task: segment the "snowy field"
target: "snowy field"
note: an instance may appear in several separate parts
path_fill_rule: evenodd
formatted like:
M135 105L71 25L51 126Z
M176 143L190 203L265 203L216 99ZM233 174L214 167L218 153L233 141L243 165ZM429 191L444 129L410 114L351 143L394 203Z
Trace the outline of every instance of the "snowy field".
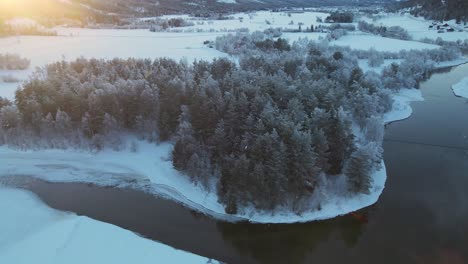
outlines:
M312 25L315 27L324 23L317 22L317 18L324 20L330 14L326 13L316 12L291 13L281 12L259 11L260 12L242 13L237 13L229 16L234 19L222 20L204 19L193 17L186 15L173 15L159 17L163 19L182 18L196 25L182 28L173 28L174 31L184 30L215 31L224 31L235 30L241 28L248 28L251 32L259 30L262 31L269 28L277 28L297 30L301 23L303 29ZM155 18L143 18L143 20L150 20Z
M209 60L228 55L207 47L202 43L207 40L214 40L223 33L153 33L148 30L120 30L64 28L58 30L60 37L27 36L0 38L0 53L15 53L31 60L31 67L25 71L0 71L0 76L11 75L24 81L36 67L64 59L71 60L79 57L112 59L116 57L123 58L147 58L168 57L176 60L185 59L189 61L204 59ZM0 83L0 96L13 99L14 92L20 83Z
M402 50L421 50L436 49L440 46L429 44L423 43L415 41L407 41L395 39L387 38L379 36L358 32L356 33L347 35L335 41L331 42L331 44L339 46L348 46L353 49L362 50L368 50L372 48L378 51L389 52L398 52Z
M468 99L468 77L467 77L463 79L458 83L452 86L453 91L456 96L463 97Z
M231 31L243 28L248 28L250 32L277 27L296 30L301 23L304 30L312 25L317 26L323 24L316 22L317 18L324 19L330 14L315 12L293 13L261 11L254 13L239 13L231 16L235 19L223 20L205 20L184 15L162 16L166 19L181 17L194 23L194 26L173 29L192 32L151 32L145 29L134 30L108 29L55 28L59 37L27 36L0 38L0 52L5 53L16 53L31 60L31 68L25 71L0 71L0 78L6 76L12 76L20 80L26 80L36 67L60 60L72 60L79 57L108 59L117 57L122 58L146 58L169 57L177 60L184 59L191 61L198 59L209 60L227 55L216 50L208 48L203 42L207 40L213 41L216 37ZM374 48L378 51L389 51L434 49L439 46L412 41L407 41L391 39L355 31L331 44L366 50ZM375 23L381 23L387 25L397 25L401 23L412 32L428 32L427 26L432 22L406 15L386 15ZM325 33L307 32L299 33L284 33L282 37L294 41L304 38L316 40L327 35ZM0 81L0 96L13 99L15 91L21 83L6 83ZM23 23L31 23L31 20L15 19ZM459 32L437 35L445 37ZM468 32L463 32L460 36L468 37ZM141 20L147 20L155 18L145 18Z
M380 74L383 72L384 68L392 64L399 64L404 61L402 60L404 59L388 59L383 61L382 65L373 67L369 65L369 60L367 59L361 59L359 60L358 61L359 66L364 72L371 71ZM434 64L435 68L435 69L439 69L444 68L456 66L463 64L468 63L468 57L461 57L461 58L451 61L447 61Z
M141 237L131 232L112 225L70 213L56 211L46 206L34 195L25 191L5 188L0 186L0 210L2 214L0 221L0 263L11 264L29 264L33 263L54 264L112 263L119 264L137 263L141 264L166 263L219 263L212 260L185 252L167 246Z
M31 67L24 71L8 71L0 70L0 77L11 75L20 80L26 80L36 67L41 67L47 64L64 59L73 60L79 57L108 59L117 58L150 58L167 57L177 60L185 59L190 62L196 60L210 60L228 55L217 50L210 48L202 43L207 40L214 41L217 37L227 33L216 32L194 33L151 32L147 30L98 29L65 28L57 28L59 37L27 36L0 38L0 53L15 53L31 60ZM0 81L0 96L10 99L14 99L14 92L21 83L4 83ZM293 41L303 38L314 40L327 35L323 33L286 33L282 36Z
M462 25L457 25L454 20L445 22L455 29L458 29L454 32L438 33L436 29L429 30L429 26L432 25L433 20L427 20L421 17L415 17L411 15L407 14L386 14L380 18L374 21L367 19L363 19L368 22L376 25L395 26L399 26L405 28L414 40L419 40L425 38L436 39L439 37L447 41L451 41L462 40L468 39L468 30ZM463 30L463 32L458 32L459 29Z

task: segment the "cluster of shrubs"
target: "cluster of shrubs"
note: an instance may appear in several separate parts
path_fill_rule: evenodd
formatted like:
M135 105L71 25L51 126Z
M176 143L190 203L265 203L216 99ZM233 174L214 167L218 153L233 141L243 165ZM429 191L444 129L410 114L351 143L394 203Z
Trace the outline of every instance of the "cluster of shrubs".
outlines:
M173 18L169 19L158 19L150 21L151 24L150 29L151 32L165 31L171 28L177 28L193 26L195 25L194 23L190 21L186 21L185 19L181 18Z
M359 21L358 25L358 29L364 32L366 32L384 37L397 39L404 40L410 40L412 39L408 32L403 28L399 26L393 26L389 27L383 26L376 26L372 24L368 23L364 21Z
M16 54L12 54L6 53L8 54L0 54L0 70L24 70L30 67L30 60L25 58L23 58Z

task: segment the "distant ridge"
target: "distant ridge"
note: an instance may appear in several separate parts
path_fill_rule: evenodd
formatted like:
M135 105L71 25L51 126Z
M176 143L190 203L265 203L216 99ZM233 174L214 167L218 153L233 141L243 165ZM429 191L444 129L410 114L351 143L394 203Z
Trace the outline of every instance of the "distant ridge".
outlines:
M464 21L468 21L468 0L410 0L398 4L398 8L410 8L413 15L422 16L426 18L437 20L448 20L455 19L460 22Z

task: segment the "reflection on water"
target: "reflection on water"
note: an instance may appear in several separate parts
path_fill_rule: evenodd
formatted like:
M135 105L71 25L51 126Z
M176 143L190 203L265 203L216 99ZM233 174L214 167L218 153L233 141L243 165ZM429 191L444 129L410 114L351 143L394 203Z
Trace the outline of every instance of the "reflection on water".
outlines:
M83 184L55 184L29 179L23 187L36 193L49 205L58 209L71 211L120 226L169 245L201 255L232 263L384 263L392 264L399 263L460 264L468 261L468 101L454 96L450 86L468 75L468 64L454 68L439 71L420 86L426 101L413 103L414 113L409 120L389 124L384 145L388 176L386 188L377 204L361 211L359 216L345 216L330 220L303 224L279 225L257 225L246 223L223 223L193 212L170 201L163 200L137 191L106 188Z

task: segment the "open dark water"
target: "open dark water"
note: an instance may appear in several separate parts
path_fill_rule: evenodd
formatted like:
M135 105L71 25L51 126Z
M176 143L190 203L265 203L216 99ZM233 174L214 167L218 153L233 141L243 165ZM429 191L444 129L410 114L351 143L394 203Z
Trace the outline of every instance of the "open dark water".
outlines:
M230 263L293 263L403 264L407 263L440 264L468 264L468 100L453 96L451 85L468 76L468 64L436 72L429 80L421 84L425 101L412 103L414 113L409 119L388 125L384 147L388 176L386 188L377 204L359 212L367 221L351 216L345 216L330 220L303 224L279 225L259 225L244 223L235 224L220 222L182 207L176 203L157 198L137 191L98 187L90 184L49 183L30 179L23 187L34 192L51 207L72 212L116 225L177 248Z

